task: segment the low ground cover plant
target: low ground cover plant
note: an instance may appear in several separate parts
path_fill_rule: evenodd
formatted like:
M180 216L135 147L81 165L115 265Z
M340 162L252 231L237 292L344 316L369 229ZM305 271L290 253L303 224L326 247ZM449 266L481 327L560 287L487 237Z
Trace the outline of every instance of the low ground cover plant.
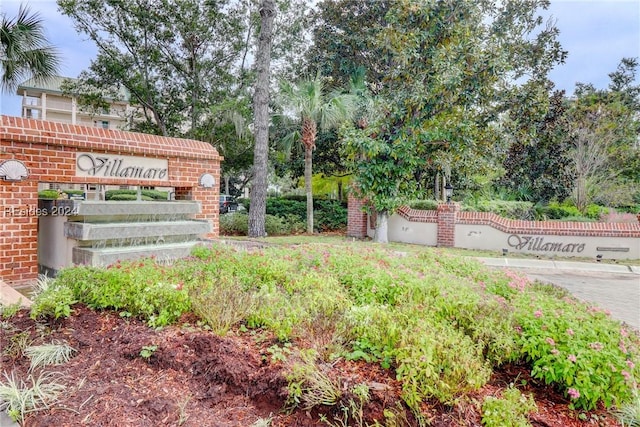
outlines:
M338 245L305 244L248 251L222 245L196 247L190 259L179 260L169 266L150 260L117 263L105 268L74 267L63 271L35 300L31 316L50 318L69 315L77 301L98 309L115 309L125 316L136 316L157 327L175 322L183 313L194 313L220 335L235 327L240 331L269 330L279 339L281 351L269 363L293 363L306 353L314 355L291 373L292 404L308 406L332 404L350 406L338 397L318 400L308 393L327 393L314 387L340 384L326 371L333 361L343 359L379 364L400 381L404 402L417 413L428 398L452 406L464 395L485 385L496 368L509 362L527 363L533 377L561 390L576 410L589 410L601 404L609 408L623 406L633 401L640 375L640 341L636 333L613 321L601 310L579 302L557 287L532 283L515 273L490 270L475 261L431 248L404 251L374 247L355 242ZM485 416L490 420L492 411L521 399L514 391L497 401L485 401Z

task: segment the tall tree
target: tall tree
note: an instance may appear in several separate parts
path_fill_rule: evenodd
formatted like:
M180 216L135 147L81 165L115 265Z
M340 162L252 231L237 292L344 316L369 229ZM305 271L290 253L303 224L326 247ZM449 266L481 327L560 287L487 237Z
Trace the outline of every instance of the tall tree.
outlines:
M351 82L352 77L366 69L374 94L381 88L379 84L394 65L391 56L378 39L380 31L387 25L386 16L394 0L325 0L318 2L314 17L313 44L307 53L307 73L312 75L318 72L325 76L336 86L347 87Z
M269 82L272 38L273 34L273 24L276 13L275 0L261 0L260 9L261 23L256 62L257 79L255 86L253 101L254 114L255 136L253 181L251 192L251 200L249 216L248 233L250 237L265 237L265 229L268 162L269 116Z
M510 94L510 87L534 77L545 76L549 70L566 56L556 39L558 31L552 24L542 26L543 20L537 13L538 7L547 7L549 2L545 0L522 1L508 0L498 3L488 0L461 0L417 2L409 0L397 0L391 3L385 18L386 24L378 34L378 45L393 62L382 82L381 94L389 100L388 112L380 116L385 120L370 131L352 138L352 143L366 136L382 148L370 152L360 173L366 175L374 168L387 169L389 178L369 189L398 188L380 206L386 208L377 215L386 217L398 207L404 194L414 189L414 184L406 183L398 186L396 179L415 180L417 172L431 165L445 175L450 170L453 175L479 171L477 164L486 167L492 164L482 161L494 148L490 125L496 121L505 97ZM404 171L408 164L415 169L411 177ZM396 154L395 145L414 147L401 150ZM351 143L347 147L358 147L363 144ZM376 194L368 194L364 196L370 199ZM374 163L372 156L378 156Z
M12 19L3 14L0 26L0 59L2 76L0 84L3 92L10 92L15 90L20 83L29 78L33 78L40 83L44 82L49 78L58 74L61 63L61 59L55 47L51 46L46 38L42 19L38 13L31 13L28 7L21 5L17 16Z
M196 130L206 116L208 106L220 102L237 82L235 77L244 40L241 4L237 7L229 0L141 0L121 1L99 0L58 0L61 11L73 20L78 31L88 35L98 47L98 55L86 73L81 74L81 80L100 90L126 88L131 95L131 103L139 107L136 111L142 116L133 122L137 130L171 136L186 136L203 139Z
M570 157L571 143L568 137L570 131L568 114L564 91L553 91L553 84L542 85L534 82L522 86L522 90L511 100L507 115L503 117L501 124L504 132L509 141L509 148L504 161L505 174L499 182L521 199L545 202L552 200L563 200L570 195L574 176Z
M611 82L607 89L597 90L590 84L578 84L569 108L570 126L569 138L574 147L570 157L576 178L573 187L576 206L582 210L590 203L595 201L609 205L630 205L632 195L640 193L640 152L637 147L640 136L640 84L636 83L638 60L633 58L624 58L616 71L610 74Z
M312 191L313 161L313 152L316 146L318 127L322 130L333 128L350 119L353 113L353 99L351 95L341 94L335 91L327 91L321 75L317 74L315 78L304 79L294 84L288 81L281 81L280 86L281 103L285 110L290 110L299 120L300 130L298 136L304 148L304 155L305 165L304 170L307 216L307 232L311 234L314 228L313 219L313 195Z

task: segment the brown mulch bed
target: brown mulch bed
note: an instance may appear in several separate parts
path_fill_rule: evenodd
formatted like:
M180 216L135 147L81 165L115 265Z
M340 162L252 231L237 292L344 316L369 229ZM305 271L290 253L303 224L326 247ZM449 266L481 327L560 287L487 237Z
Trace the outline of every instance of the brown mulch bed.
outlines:
M154 330L134 319L121 318L116 312L97 312L77 305L71 317L43 327L30 320L25 310L7 321L0 330L0 348L6 349L14 335L27 330L35 344L49 343L53 340L64 340L78 351L67 364L47 367L47 371L59 372L67 390L50 408L27 415L24 425L32 427L41 426L147 426L248 427L259 420L271 419L271 426L326 426L315 409L310 413L299 409L284 411L287 396L286 363L272 362L267 349L278 341L264 331L230 333L224 338L194 326L193 319L186 319L181 325ZM530 422L535 426L619 426L614 419L603 410L582 414L583 421L578 418L580 414L569 409L567 400L560 394L530 378L526 367L513 365L502 368L485 387L464 399L456 407L448 407L435 403L425 403L423 410L432 426L480 426L479 402L487 395L496 395L514 381L520 389L534 395L539 411L531 415ZM393 411L400 425L417 425L416 421L400 400L400 387L391 371L369 364L340 360L329 366L330 376L339 379L345 390L356 384L366 383L371 391L371 399L364 409L364 425L372 425L376 419L384 426L383 410ZM6 373L13 372L26 379L29 366L26 357L12 357L3 351L1 357L1 370ZM322 412L335 426L342 413L337 407L322 407ZM147 360L140 356L141 349L151 346L158 347ZM348 425L358 425L352 419Z

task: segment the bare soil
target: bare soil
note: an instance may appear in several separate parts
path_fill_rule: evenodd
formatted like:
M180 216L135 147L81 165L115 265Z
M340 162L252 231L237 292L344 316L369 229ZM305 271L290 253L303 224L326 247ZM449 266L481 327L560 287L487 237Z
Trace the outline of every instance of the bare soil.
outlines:
M36 345L62 339L78 351L67 364L46 367L47 371L62 373L60 381L67 386L66 392L49 408L27 415L23 426L147 426L248 427L260 420L271 419L271 426L327 426L319 420L322 413L335 425L343 413L337 406L316 408L310 413L300 409L286 410L287 390L286 374L288 367L286 361L273 362L267 349L278 342L274 337L263 331L242 332L234 331L223 338L195 326L195 319L185 319L180 325L154 330L134 319L121 318L116 312L95 312L83 306L76 306L72 317L43 327L30 319L26 310L7 320L14 328L0 327L0 348L7 349L16 333L27 331ZM568 409L566 399L555 390L531 379L525 366L511 365L498 370L489 383L473 395L465 396L456 407L447 407L434 402L424 403L423 412L432 426L481 426L480 403L485 395L497 395L513 381L524 391L534 395L539 410L529 418L533 426L619 426L614 418L602 410L581 414ZM384 426L383 410L395 412L398 425L419 425L400 400L400 385L391 370L384 370L377 365L340 360L326 367L329 375L346 388L364 382L371 389L371 399L364 409L364 425L371 425L377 420ZM28 374L28 359L1 352L1 370L6 373L14 372L24 379ZM141 349L157 346L148 359L141 357ZM348 425L357 426L356 420L350 420Z

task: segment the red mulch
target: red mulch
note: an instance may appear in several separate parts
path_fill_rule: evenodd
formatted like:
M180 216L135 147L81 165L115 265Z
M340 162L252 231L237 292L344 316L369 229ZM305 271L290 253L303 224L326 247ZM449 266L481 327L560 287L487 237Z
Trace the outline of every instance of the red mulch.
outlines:
M298 409L288 412L284 410L287 393L287 382L284 376L286 365L281 362L272 363L267 348L278 342L267 333L230 333L226 338L187 324L156 330L151 329L135 319L126 319L113 312L96 312L77 305L71 318L47 325L46 333L22 311L8 321L17 329L0 328L0 348L6 348L15 334L28 330L35 345L62 339L79 351L67 364L47 367L47 371L60 372L67 389L58 402L47 409L27 415L24 425L32 427L95 426L149 426L248 427L258 420L272 417L271 426L326 426L319 419L319 412L315 410L310 413ZM487 395L497 395L513 381L522 390L534 395L539 410L529 419L534 426L618 426L615 420L603 410L584 414L586 421L581 421L577 413L568 409L566 400L562 395L530 378L525 366L508 366L497 372L487 385L455 407L447 407L433 402L424 404L423 410L432 426L480 426L479 402ZM384 425L383 409L391 410L410 427L418 424L400 400L400 386L391 371L369 364L341 360L330 367L331 376L338 378L346 390L355 384L366 383L371 391L371 399L364 411L365 421L370 424L377 420ZM3 352L1 370L7 373L14 371L25 379L29 367L26 358L11 358ZM335 407L320 408L330 421L342 413ZM141 348L156 345L157 349L147 361L140 356Z

